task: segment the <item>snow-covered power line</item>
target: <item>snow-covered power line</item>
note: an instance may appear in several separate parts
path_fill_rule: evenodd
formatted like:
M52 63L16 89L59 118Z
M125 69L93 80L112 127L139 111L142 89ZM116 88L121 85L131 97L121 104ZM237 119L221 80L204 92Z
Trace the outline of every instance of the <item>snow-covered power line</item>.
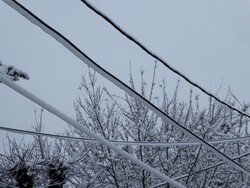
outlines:
M161 63L167 68L185 80L190 84L197 88L210 97L211 97L222 104L235 111L242 115L247 117L250 118L250 115L247 113L234 107L226 102L217 97L211 93L209 92L197 83L188 78L187 76L171 66L165 61L155 53L153 52L149 49L137 39L133 36L124 30L110 18L91 4L92 3L85 1L87 0L81 0L87 7L93 11L98 15L104 19L106 21L124 36L131 41L141 48L144 51L152 57L159 61Z
M179 180L187 177L192 176L201 172L217 167L226 163L222 161L223 162L220 162L214 165L212 165L197 171L190 174L186 174L179 177L175 178L175 180ZM240 155L237 156L232 158L234 160L240 159L244 157L246 157L250 155L250 152Z
M87 135L95 139L100 143L105 146L116 152L126 159L139 166L143 169L151 173L157 177L169 183L177 188L184 188L186 187L182 185L176 181L152 167L136 158L125 151L121 149L114 144L110 142L103 137L93 132L86 127L77 122L73 119L68 116L44 101L37 97L20 86L19 86L12 81L11 81L4 76L0 74L0 81L9 87L17 92L35 103L39 105L50 112L74 127L77 129L82 131Z
M127 85L110 73L104 69L90 58L68 39L60 33L50 26L44 22L23 6L16 1L12 0L2 0L7 4L21 14L31 22L39 27L54 38L64 46L76 56L85 63L91 67L100 74L128 93L138 101L142 103L150 109L160 117L166 121L179 129L189 136L203 145L204 147L213 152L213 154L230 165L232 167L236 169L241 171L250 176L250 171L245 167L237 163L214 147L203 139L199 137L177 122L149 101L143 97L137 92L132 89ZM167 176L163 174L142 162L135 159L137 158L133 158L133 162L140 165L145 169L147 168L149 172L151 172L157 176L163 179L167 179L174 184L178 184L178 186L182 186L177 183ZM52 111L50 108L51 106L47 104L48 111L57 113L57 116L66 121L70 121L77 127L86 129L85 131L95 139L96 135L85 127L79 126L79 124L72 119L66 116L67 118L60 112L52 107ZM102 138L97 137L97 140L105 144L110 145L110 149L113 146L115 151L116 151L128 159L128 158L132 157L128 153L121 151L113 144ZM18 87L18 86L8 80L4 83L13 88ZM30 100L32 100L34 96L35 100L42 101L30 93L27 97L31 97ZM39 102L38 105L43 105L43 102ZM6 79L0 75L1 80ZM28 94L24 90L23 95ZM23 89L19 87L20 90Z
M19 129L6 127L0 126L0 130L10 132L14 132L12 133L27 135L42 136L59 139L61 140L80 141L87 143L99 143L97 140L79 137L60 135L32 131ZM198 142L146 142L126 141L115 141L109 140L110 142L115 144L116 145L121 145L140 146L153 146L162 147L181 146L200 145L200 143ZM222 144L226 143L242 141L250 139L250 135L245 137L233 138L228 139L214 140L206 140L208 143L213 144Z
M214 165L212 165L197 171L190 174L186 174L179 177L175 178L175 180L178 180L189 177L202 172L208 170L219 166L225 164L225 162L220 162ZM233 160L239 159L247 156L250 155L250 153L247 153L243 154L233 158ZM151 188L155 188L160 187L166 184L167 184L167 182L163 182L161 183L160 183L151 187Z
M57 40L67 48L74 54L84 62L90 66L102 75L111 81L119 87L124 90L139 101L143 103L161 117L167 121L180 129L194 139L198 141L211 151L218 157L237 169L242 171L247 174L250 174L250 172L244 167L233 161L227 156L222 153L202 139L197 136L181 125L163 112L151 103L118 79L98 65L85 54L71 42L57 31L52 28L45 23L34 15L29 11L18 3L16 1L4 0L8 4L12 5L13 7L14 8L22 14L33 23L37 25L38 26Z

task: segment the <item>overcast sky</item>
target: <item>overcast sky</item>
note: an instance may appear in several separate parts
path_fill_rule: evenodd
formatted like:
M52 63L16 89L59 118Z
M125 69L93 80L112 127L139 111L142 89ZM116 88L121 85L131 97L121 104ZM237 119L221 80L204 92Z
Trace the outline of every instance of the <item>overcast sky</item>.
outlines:
M215 93L223 81L223 85L219 97L224 98L229 85L241 102L249 102L250 88L249 84L250 62L250 0L223 0L219 1L215 0L206 1L200 0L189 1L183 0L178 1L158 0L140 0L136 1L132 0L123 1L111 0L96 0L91 2L128 32L165 60L171 65L211 92ZM87 66L51 37L0 0L0 57L4 64L15 66L29 74L30 80L17 83L70 116L75 117L73 102L78 94L77 88L80 84L81 76L88 72ZM85 52L91 58L124 81L128 82L129 65L130 60L135 78L139 79L138 74L141 67L151 76L154 59L125 38L102 19L95 14L79 1L74 0L62 1L57 0L29 1L22 0L21 3L49 24L65 35ZM33 111L39 107L5 86L0 85L0 125L15 128L30 129L30 125L34 123ZM44 121L45 131L51 133L60 132L68 126L45 111ZM159 65L157 76L158 81L165 78L169 81L169 85L174 86L178 78L165 68ZM109 83L99 76L100 80L105 84ZM189 94L183 91L183 96Z

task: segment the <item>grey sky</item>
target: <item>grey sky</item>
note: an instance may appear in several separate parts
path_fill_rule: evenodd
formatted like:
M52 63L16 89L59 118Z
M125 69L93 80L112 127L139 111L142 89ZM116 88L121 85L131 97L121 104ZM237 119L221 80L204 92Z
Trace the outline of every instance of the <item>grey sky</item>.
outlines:
M250 90L248 79L250 64L250 2L246 0L236 1L183 1L149 1L145 0L135 1L119 1L111 0L103 1L99 0L92 3L109 16L123 28L141 41L149 48L186 75L207 89L215 93L223 80L224 87L219 95L222 99L229 85L241 101L248 102ZM0 0L0 57L5 64L12 64L30 74L30 81L21 81L19 84L74 118L73 101L78 94L77 89L80 82L81 75L86 74L88 70L87 66L49 36L28 21ZM130 60L135 75L141 67L150 74L154 60L122 36L100 18L89 10L79 1L25 1L20 1L36 14L68 37L74 42L88 55L124 81L128 80L129 68L128 64ZM0 110L0 125L28 129L30 124L34 122L33 110L38 107L13 91L1 85ZM59 132L66 127L63 123L47 113L45 113L45 132ZM175 84L178 77L173 77L169 71L160 67L158 76L159 80L165 77ZM64 128L59 128L63 124Z

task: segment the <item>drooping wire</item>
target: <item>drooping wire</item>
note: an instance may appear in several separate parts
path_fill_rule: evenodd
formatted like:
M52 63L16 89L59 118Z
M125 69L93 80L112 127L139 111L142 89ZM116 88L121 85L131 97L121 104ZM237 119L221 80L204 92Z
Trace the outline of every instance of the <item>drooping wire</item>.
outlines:
M213 154L222 160L226 162L231 166L249 175L250 175L250 171L245 167L234 161L229 157L207 142L203 139L199 137L182 125L166 114L160 109L153 104L116 77L107 71L89 57L67 38L50 26L35 15L29 10L15 0L2 0L17 11L34 24L41 28L45 32L54 38L71 52L82 61L91 67L101 75L109 80L117 86L125 91L139 102L143 103L146 106L159 116L169 123L175 126L188 135L192 138L196 140L209 150L213 152ZM21 88L16 85L3 77L0 79L6 83L9 87L16 88L21 91L27 93L25 94L31 95L41 102L44 102L30 93L28 93ZM168 177L157 171L155 171L151 166L147 166L148 170L150 167L150 171L156 173L163 178L166 178L174 184L179 184L176 182L174 182ZM112 145L113 148L115 148L114 150L118 152L118 149L104 139L98 137L98 139L102 140L106 143ZM142 162L137 160L137 159L132 158L138 164ZM94 137L97 137L92 131L85 130L91 132L88 134L93 134ZM74 120L70 119L71 122L75 124ZM54 107L53 110L58 111ZM124 153L124 156L128 154ZM181 187L183 185L177 185ZM46 104L48 107L50 106ZM126 157L130 157L130 155Z
M149 49L143 44L138 40L127 32L125 31L119 26L113 20L107 16L102 12L95 7L90 3L85 0L81 0L81 2L85 4L85 5L99 16L103 18L106 21L124 36L131 41L141 48L144 51L152 57L159 61L161 63L167 68L185 80L190 84L197 88L210 97L211 97L222 104L244 116L250 118L250 115L247 113L234 107L226 102L220 99L199 85L195 82L190 79L185 75L176 69L171 66L165 61Z
M94 139L90 139L81 137L69 136L52 134L48 133L38 132L20 129L12 128L1 126L0 125L0 130L14 133L19 134L39 136L43 136L53 138L64 140L79 141L85 142L88 143L99 143L98 141ZM157 146L161 147L180 146L185 146L196 145L200 145L200 143L198 142L146 142L126 141L115 141L109 140L110 142L115 144L117 145L121 145L140 146ZM232 138L228 139L214 140L207 140L208 143L213 144L220 144L232 142L236 142L250 139L250 136L245 136L247 137Z

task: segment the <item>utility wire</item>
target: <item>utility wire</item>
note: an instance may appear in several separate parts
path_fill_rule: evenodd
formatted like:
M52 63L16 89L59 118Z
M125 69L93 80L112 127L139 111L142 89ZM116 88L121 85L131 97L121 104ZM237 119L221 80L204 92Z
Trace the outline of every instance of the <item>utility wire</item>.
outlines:
M86 138L69 136L59 135L47 133L38 132L25 130L13 128L6 127L0 126L0 130L4 131L11 132L18 134L31 135L38 136L42 136L59 139L62 140L81 141L87 143L99 143L98 141L94 139L90 139ZM200 143L198 142L146 142L126 141L114 141L110 140L108 141L117 145L121 145L138 146L155 146L162 147L181 146L200 145ZM247 137L232 138L228 139L214 140L207 140L208 143L213 144L222 144L226 143L242 141L250 139L250 136L245 136Z
M91 67L100 74L128 93L130 95L136 99L137 101L142 103L163 119L174 126L175 126L195 140L201 143L204 147L213 152L215 156L216 156L227 163L231 166L241 171L250 176L250 171L246 167L242 166L233 160L213 146L205 141L183 126L177 122L153 104L120 80L110 73L104 69L84 53L80 49L64 36L39 18L30 11L16 1L14 0L2 0L34 24L41 28L45 32L54 38L71 52L82 61ZM47 104L48 105L46 109L52 113L56 112L61 115L56 115L66 121L70 121L74 125L80 129L84 129L85 134L87 132L92 137L104 143L117 152L122 155L126 158L133 158L130 160L141 166L145 169L157 176L163 179L168 179L164 181L167 181L177 185L178 187L182 187L182 185L174 181L167 176L163 174L142 162L136 160L136 158L131 157L128 153L121 151L114 145L101 137L102 138L97 137L94 133L79 124L72 119L63 114L51 106ZM45 102L35 96L17 85L11 82L2 76L0 75L2 82L26 97L34 102L40 101L39 105L43 107L43 105ZM33 100L34 97L37 100Z
M190 174L187 174L180 177L175 178L175 180L179 180L187 177L192 176L201 172L217 167L222 165L226 163L222 161L223 162L220 162L214 165L209 166L203 169L197 171ZM237 156L231 159L235 160L245 157L249 155L250 155L250 152L240 155Z
M130 154L124 150L118 147L114 144L110 142L103 137L96 133L90 130L85 126L83 126L79 123L59 110L44 101L15 83L2 74L0 74L0 81L4 84L10 88L14 90L31 101L39 105L43 108L47 110L51 113L63 120L77 129L84 132L87 135L99 141L102 145L107 147L115 152L119 154L126 159L137 165L143 169L156 176L156 177L161 179L171 184L177 188L186 188L178 182L172 179L168 176L162 173L158 170L154 168ZM8 5L17 5L15 4L11 4L15 2L10 0ZM19 6L14 8L21 11ZM7 1L9 0L4 0Z
M189 177L190 176L192 176L207 170L220 166L226 163L224 162L220 162L214 165L212 165L197 171L190 174L186 174L179 177L175 178L175 180L178 180ZM233 158L233 160L239 159L247 156L250 155L250 153L247 153L243 154ZM160 183L149 188L156 188L164 185L168 183L167 182L164 182Z
M39 105L53 114L63 120L77 129L83 131L86 135L99 141L102 145L107 147L119 154L126 159L131 162L138 166L147 171L156 177L161 179L164 181L168 182L172 185L177 188L184 188L185 186L174 180L169 177L158 170L154 168L125 151L118 147L114 144L110 142L100 135L90 130L86 126L82 126L79 122L77 122L73 119L54 107L23 88L10 80L0 73L0 82L1 82L10 88L14 90L31 101ZM56 39L74 54L82 60L88 60L87 56L86 56L72 43L59 33L54 30L50 27L47 27L44 22L37 17L28 10L18 2L13 0L3 0L4 2L26 18L41 28L49 34Z
M242 115L247 117L250 118L250 116L248 113L244 112L243 111L236 108L222 100L217 97L193 81L189 79L189 78L179 71L171 66L165 61L149 49L138 40L127 32L125 31L117 24L110 18L107 16L102 12L95 7L90 3L85 0L81 0L81 2L85 4L88 8L95 12L95 13L101 17L106 21L118 31L128 39L134 43L138 46L144 51L152 57L159 61L160 62L167 68L173 72L178 75L185 80L190 84L197 88L207 95L211 97L222 104L235 111Z

